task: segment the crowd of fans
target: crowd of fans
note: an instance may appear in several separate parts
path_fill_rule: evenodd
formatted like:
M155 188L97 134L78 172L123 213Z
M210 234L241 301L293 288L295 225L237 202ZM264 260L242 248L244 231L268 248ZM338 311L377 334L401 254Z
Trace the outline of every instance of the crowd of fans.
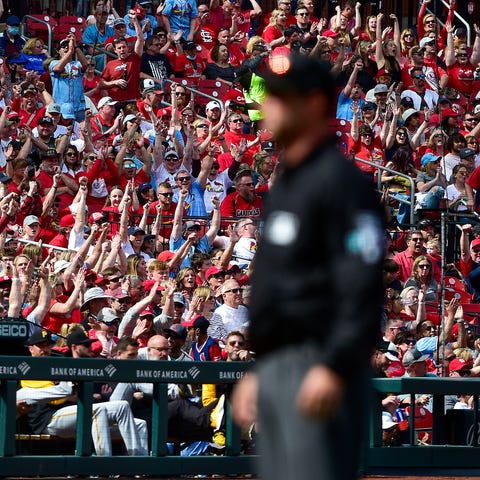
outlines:
M445 315L439 314L443 239L429 219L412 226L409 215L444 206L457 214L461 261L448 267L464 304L480 299L480 230L471 224L480 175L480 28L474 24L471 31L454 24L455 0L437 17L430 9L433 0L424 0L419 8L417 24L402 29L395 14L362 15L361 3L339 5L333 18L323 18L315 1L279 0L273 12L264 11L256 0L244 5L232 0L165 2L157 6L150 1L128 2L127 12L118 12L111 1L95 1L81 38L72 33L56 41L55 52L47 52L45 38L19 35L20 17L7 16L5 32L0 35L0 209L0 275L1 316L27 319L31 336L27 345L32 356L56 355L159 360L252 360L248 345L248 298L264 200L281 169L281 150L262 125L261 105L266 93L263 77L266 68L282 71L291 55L311 55L330 63L338 85L338 102L329 127L336 133L340 148L374 181L383 184L383 200L391 228L406 232L399 236L386 235L385 304L381 341L371 361L378 376L452 375L467 367L474 375L480 361L475 317L467 317L456 298L446 304ZM215 441L222 445L222 421L210 420L213 409L222 404L222 392L171 385L171 418L217 435ZM38 406L52 407L35 427L37 432L70 435L74 424L59 424L55 417L65 405L52 403L52 398L70 398L72 385L24 384L17 398L20 415L38 418ZM146 426L129 418L124 401L132 402L134 392L151 397L151 386L141 384L96 392L113 421L127 417L122 436L137 439L126 443L130 453L147 451L140 438ZM198 92L211 87L213 81L224 97L205 101ZM392 395L384 400L385 412L393 413L404 400ZM198 396L202 398L193 415L184 399ZM97 455L111 452L108 444L96 444ZM459 369L447 368L452 359L466 361ZM416 201L412 205L410 177L414 181ZM419 404L427 405L430 400L419 396Z

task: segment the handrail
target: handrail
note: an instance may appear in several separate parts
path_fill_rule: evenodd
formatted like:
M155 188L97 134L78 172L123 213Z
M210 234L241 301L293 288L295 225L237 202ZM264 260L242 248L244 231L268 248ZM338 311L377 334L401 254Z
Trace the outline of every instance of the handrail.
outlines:
M392 169L367 160L356 157L355 156L354 160L368 165L373 166L378 169L384 171L400 176L407 179L410 184L410 202L395 197L390 195L390 197L401 202L406 203L410 203L410 225L414 225L414 216L415 194L415 184L413 179L409 175L396 171ZM379 190L381 191L381 175L377 175L377 185Z
M116 59L118 58L118 55L112 52L98 46L93 43L89 42L86 42L82 41L81 44L88 47L94 48L94 50L111 57L111 58ZM94 53L93 57L94 56L99 54L98 53Z
M31 15L26 14L22 19L21 26L22 24L22 34L25 34L26 30L26 20L27 18L35 22L42 23L40 24L46 25L48 34L48 48L49 56L51 56L52 52L52 46L53 34L51 25L46 21L38 18Z
M455 10L454 11L454 17L455 17L460 20L461 23L463 23L467 31L467 46L470 47L471 45L471 28L468 22ZM441 3L448 9L450 8L450 4L444 0L441 0ZM438 20L441 25L444 25L444 22L437 18L437 22ZM435 14L428 9L429 13L434 15Z
M39 475L55 476L76 475L132 475L136 474L161 475L202 473L211 474L255 473L251 455L240 455L240 431L232 423L229 414L228 402L226 402L226 456L184 457L167 455L166 449L168 418L165 414L167 407L167 384L171 382L196 383L232 384L242 377L252 364L244 362L188 362L132 360L80 359L57 357L40 358L4 356L0 358L0 426L2 433L0 437L0 470L2 476L31 476L33 472ZM29 456L15 456L15 394L18 380L37 379L65 380L75 382L79 385L75 455ZM143 457L126 456L104 457L91 456L92 388L94 382L146 382L154 384L152 415L152 430L151 455Z

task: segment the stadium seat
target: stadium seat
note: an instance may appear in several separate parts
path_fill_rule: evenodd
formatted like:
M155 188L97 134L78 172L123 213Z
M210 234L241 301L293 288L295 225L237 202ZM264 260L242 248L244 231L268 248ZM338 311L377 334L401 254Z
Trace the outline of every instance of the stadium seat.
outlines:
M84 18L82 17L71 15L64 15L59 18L59 25L71 25L78 26L82 32L86 27L86 22Z
M229 89L228 85L222 82L215 80L200 80L198 83L198 90L203 93L212 97L217 98L221 101L224 96ZM204 106L212 99L203 95L196 95L195 101L196 105L200 105Z
M345 155L347 155L347 148L348 138L350 135L350 131L351 125L349 121L341 119L331 119L329 122L328 128L331 135L335 136L337 145L341 152Z
M61 24L54 28L54 41L60 41L66 38L70 33L74 33L76 41L78 42L82 40L82 31L79 26L73 25L65 25Z
M31 14L30 16L40 20L39 22L31 18L27 18L27 28L28 32L32 37L36 37L41 38L44 42L48 42L48 29L46 25L40 21L47 22L53 30L58 24L57 20L53 17L48 15L42 14Z

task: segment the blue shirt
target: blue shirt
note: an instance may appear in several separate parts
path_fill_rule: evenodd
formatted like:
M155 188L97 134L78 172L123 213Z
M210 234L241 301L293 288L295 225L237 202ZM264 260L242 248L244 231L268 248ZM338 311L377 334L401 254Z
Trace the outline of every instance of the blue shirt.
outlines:
M153 35L154 30L158 27L158 23L156 19L151 15L146 15L140 22L141 27L143 27L145 23L146 18L150 19L151 28L149 32L144 32L144 37L145 39ZM134 27L130 22L130 18L128 14L123 17L126 23L127 35L134 37L138 36Z
M190 22L192 18L198 18L198 12L196 2L192 0L167 0L163 9L162 14L168 17L171 31L174 35L181 29L183 33L181 37L185 39L188 37L190 30Z
M353 102L352 98L348 97L348 98L344 96L343 91L341 91L338 98L336 117L338 119L343 119L348 121L352 121L353 117L353 112L351 108ZM363 100L358 100L358 104L360 108L366 102Z
M187 213L187 216L204 217L208 215L206 209L204 201L204 195L205 189L201 187L196 179L192 184L190 188L189 192L185 200L185 209ZM174 195L173 200L178 203L178 188Z
M52 95L56 103L60 104L65 103L72 103L75 112L85 109L85 99L82 81L83 75L83 70L80 61L72 61L66 64L63 72L57 73L53 71L54 66L59 63L59 60L55 60L50 63L49 69L52 81L53 89Z
M212 248L206 236L204 236L199 240L198 244L191 246L187 254L180 267L181 268L190 267L191 259L196 251L203 253L209 253ZM170 250L175 252L187 241L181 236L176 240L170 239Z
M96 25L89 25L84 31L82 37L83 42L88 43L94 44L99 47L103 47L107 39L115 34L113 28L109 26L105 26L105 33L102 35L97 28ZM98 54L99 52L95 52Z

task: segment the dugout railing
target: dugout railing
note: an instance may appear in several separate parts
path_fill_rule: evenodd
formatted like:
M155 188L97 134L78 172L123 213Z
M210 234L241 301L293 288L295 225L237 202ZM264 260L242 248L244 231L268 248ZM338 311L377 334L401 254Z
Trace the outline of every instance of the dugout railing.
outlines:
M426 378L402 378L374 379L373 383L375 399L372 403L370 421L369 438L365 443L362 471L371 475L413 475L417 476L448 475L459 477L480 475L479 425L478 396L480 392L480 379L460 377L452 378ZM409 427L400 446L387 447L382 445L382 412L381 399L387 394L409 394L411 404L415 404L415 394L427 394L432 396L431 426L428 430L429 442L419 442L419 431L426 428L417 428L416 422L421 422L417 415L408 416ZM461 394L474 396L474 405L472 409L464 410L445 409L444 396L453 394L457 395Z
M169 362L165 361L84 359L62 358L41 358L5 356L0 358L0 447L0 476L9 477L88 475L157 475L236 474L255 473L251 455L241 454L240 431L231 421L226 401L226 447L224 455L184 456L167 454L167 383L195 383L232 384L243 376L249 367L249 363L237 362ZM77 383L78 403L77 426L74 455L16 455L16 443L15 393L21 379L28 380L67 380ZM91 426L92 418L93 386L94 382L148 382L154 384L152 408L152 427L151 452L149 456L117 456L105 457L92 455Z

